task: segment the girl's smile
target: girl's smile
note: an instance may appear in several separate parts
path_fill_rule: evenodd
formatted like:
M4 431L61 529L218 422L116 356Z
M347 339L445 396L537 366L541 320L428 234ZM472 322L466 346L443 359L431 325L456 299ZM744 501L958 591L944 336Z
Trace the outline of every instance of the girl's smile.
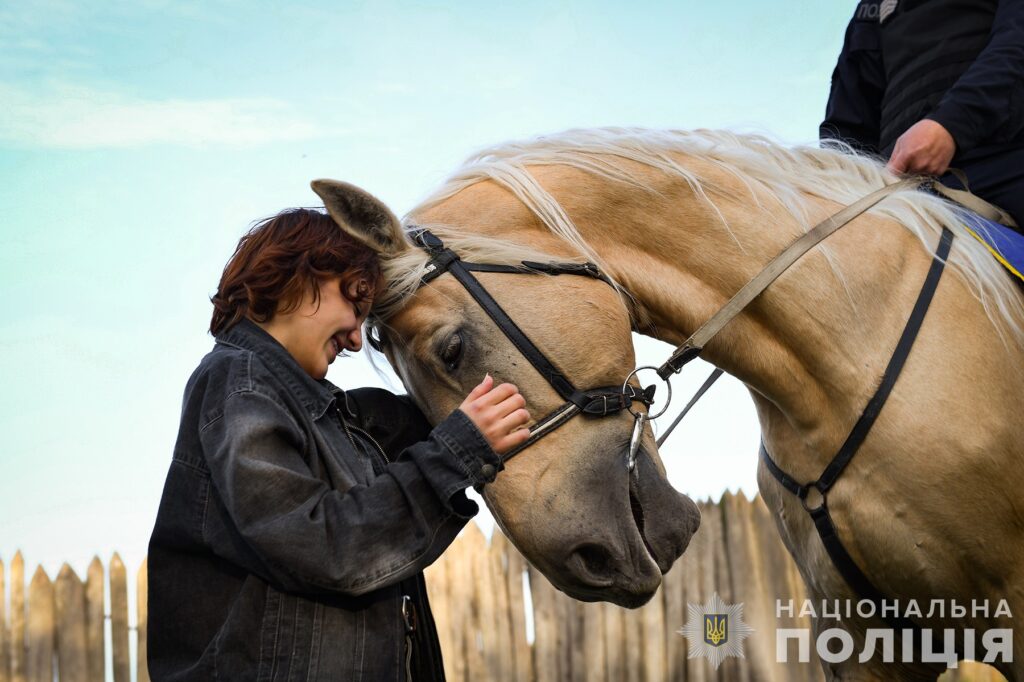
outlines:
M355 297L360 285L358 281L349 283L347 292L342 292L342 283L339 277L319 280L316 298L311 290L307 291L299 305L291 310L285 309L276 313L272 319L259 325L285 347L303 369L315 379L323 379L326 375L328 366L344 351L357 352L362 348L362 324L370 307L370 299L366 298L354 304L349 297Z

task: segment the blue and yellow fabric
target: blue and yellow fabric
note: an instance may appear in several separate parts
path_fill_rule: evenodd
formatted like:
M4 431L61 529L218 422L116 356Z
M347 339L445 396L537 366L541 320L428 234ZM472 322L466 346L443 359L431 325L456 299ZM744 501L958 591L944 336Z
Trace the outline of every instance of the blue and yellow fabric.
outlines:
M997 260L1011 273L1017 278L1024 282L1024 236L1016 231L999 223L989 220L969 211L964 210L962 214L965 226L974 237L984 244Z

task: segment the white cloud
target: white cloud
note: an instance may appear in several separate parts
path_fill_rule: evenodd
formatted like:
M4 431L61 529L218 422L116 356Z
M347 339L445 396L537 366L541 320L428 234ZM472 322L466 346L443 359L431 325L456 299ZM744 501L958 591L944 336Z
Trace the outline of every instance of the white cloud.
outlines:
M181 99L145 99L114 92L74 86L62 86L36 91L0 83L0 101L4 102L5 113L0 119L0 142L22 146L78 149L141 146L155 144L198 146L249 146L272 142L305 139L341 132L322 128L304 117L286 102L269 98Z

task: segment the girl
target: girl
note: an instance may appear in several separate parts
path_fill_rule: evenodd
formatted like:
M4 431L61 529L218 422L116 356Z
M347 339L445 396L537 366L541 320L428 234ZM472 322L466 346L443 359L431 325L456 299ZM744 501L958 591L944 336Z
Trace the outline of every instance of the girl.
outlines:
M189 379L184 396L180 428L149 548L149 670L154 682L186 680L443 680L441 655L421 571L445 550L478 508L463 490L492 481L501 467L498 455L527 439L525 402L511 383L495 386L488 376L447 419L432 430L410 400L378 389L340 390L324 378L329 364L340 354L361 350L361 327L381 281L377 254L320 211L293 209L260 223L243 237L223 273L216 295L210 330L217 342ZM377 201L352 187L362 201Z

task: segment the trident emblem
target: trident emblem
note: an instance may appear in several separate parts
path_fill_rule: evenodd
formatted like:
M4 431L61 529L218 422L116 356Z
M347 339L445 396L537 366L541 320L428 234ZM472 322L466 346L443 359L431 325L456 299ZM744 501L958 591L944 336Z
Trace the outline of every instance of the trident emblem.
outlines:
M706 614L703 616L704 622L704 642L716 647L720 646L728 641L728 615L724 614Z

